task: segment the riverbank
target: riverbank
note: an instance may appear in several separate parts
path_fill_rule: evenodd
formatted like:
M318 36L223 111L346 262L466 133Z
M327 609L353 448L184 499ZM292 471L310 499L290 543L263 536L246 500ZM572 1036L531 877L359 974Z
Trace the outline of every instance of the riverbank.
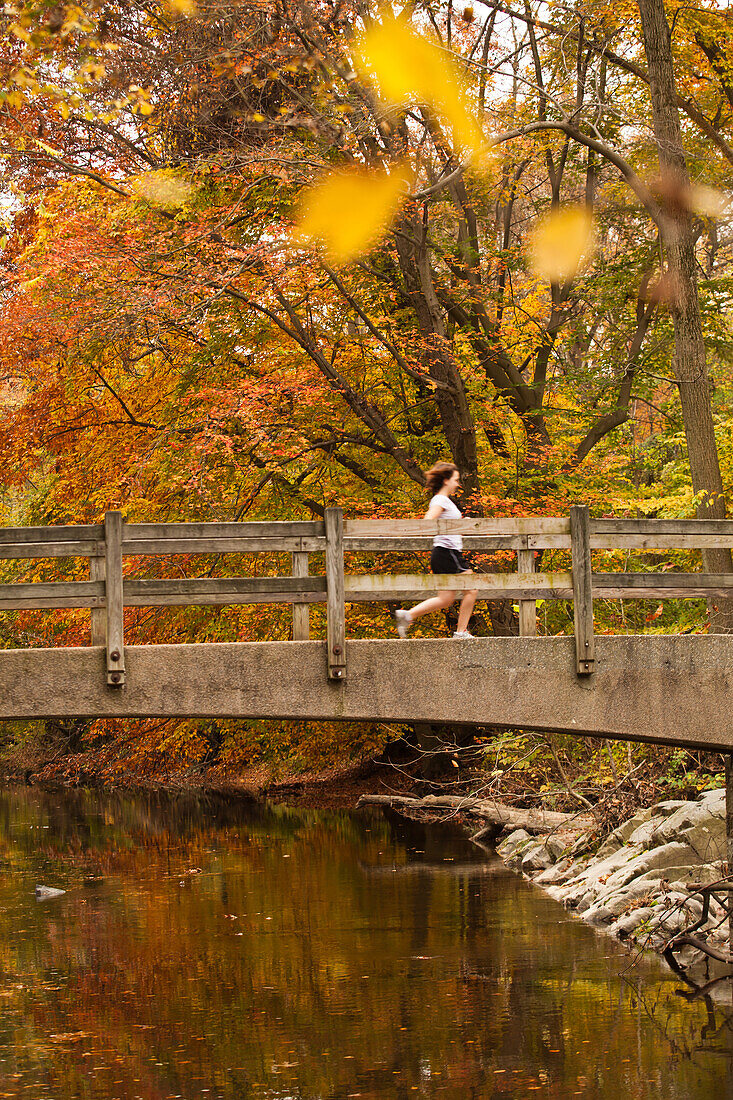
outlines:
M389 789L410 794L416 785L409 776L370 759L279 777L267 766L250 767L235 775L223 774L215 768L202 766L154 771L132 768L118 771L112 778L90 753L57 760L46 761L32 768L5 765L0 782L8 786L27 786L53 790L62 790L78 788L211 794L256 800L265 799L302 808L353 808L362 795L384 792L385 771L389 771Z
M708 791L695 800L667 800L641 810L618 827L594 850L594 833L581 830L570 843L552 833L541 839L521 829L513 830L496 847L504 862L537 884L581 919L633 947L662 951L671 937L690 928L702 915L701 898L689 893L690 884L707 884L718 881L726 871L725 790ZM711 899L710 917L694 934L716 951L728 951L727 915L719 904ZM695 965L704 955L689 945L677 957L685 966Z

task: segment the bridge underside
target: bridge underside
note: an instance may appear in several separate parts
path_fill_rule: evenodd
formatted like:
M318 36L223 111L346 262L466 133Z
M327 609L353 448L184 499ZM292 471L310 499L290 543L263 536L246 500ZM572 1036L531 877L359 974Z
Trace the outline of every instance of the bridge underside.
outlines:
M596 638L596 672L588 677L576 677L573 638L490 638L461 642L445 639L348 641L348 679L342 683L327 680L325 644L318 641L126 647L126 685L120 689L106 686L104 648L0 650L0 719L29 719L49 717L151 717L278 718L450 723L565 732L728 751L733 750L733 636L616 636Z

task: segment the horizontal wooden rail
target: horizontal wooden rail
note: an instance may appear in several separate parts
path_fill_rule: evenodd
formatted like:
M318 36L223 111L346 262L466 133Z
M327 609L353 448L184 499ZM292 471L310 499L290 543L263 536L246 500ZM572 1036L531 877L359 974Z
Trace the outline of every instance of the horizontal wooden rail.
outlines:
M0 611L32 609L77 608L97 608L105 605L105 581L83 581L81 582L49 582L6 584L0 585Z
M49 543L54 542L67 543L81 540L88 541L95 540L99 542L104 539L104 528L102 524L92 525L45 526L13 527L0 527L0 546L13 543Z
M476 589L483 599L535 600L540 599L571 599L573 591L570 573L497 573L493 574L431 574L345 575L346 602L359 602L416 599L422 599L441 590L463 592Z
M733 592L733 574L643 573L594 573L592 577L593 595L605 598L658 599L681 598L686 599L730 596Z
M104 554L104 525L77 525L75 526L37 527L20 528L16 527L0 528L0 559L29 559L91 557Z
M273 603L302 603L323 602L326 597L326 578L316 576L304 578L277 577L218 578L134 579L126 580L124 588L124 601L126 606L168 606Z
M196 555L273 552L306 552L313 553L325 550L325 538L289 536L267 536L241 537L221 538L171 538L131 539L123 538L123 551L126 557L147 556Z
M257 537L325 537L325 524L320 521L247 521L243 522L206 522L126 523L123 532L123 541L133 541L137 539L220 538Z
M570 600L574 597L570 573L507 573L488 574L345 574L345 603L377 602L424 598L437 591L450 590L458 592L477 589L483 599L538 600ZM166 579L131 578L124 580L124 605L132 607L274 603L299 604L324 602L326 598L326 581L324 576L294 577L277 576L273 577L182 578ZM666 573L592 573L593 597L637 599L701 598L730 595L733 591L733 575ZM0 610L75 608L105 608L105 581L62 582L0 585Z
M345 553L430 551L435 534L461 533L466 550L515 551L570 548L570 523L565 517L512 517L451 520L344 520L343 548ZM217 523L122 524L122 551L125 556L164 556L178 554L217 554L273 551L314 553L326 550L325 528L323 522L297 521ZM733 547L733 520L590 519L590 549L695 549ZM77 525L52 527L0 528L0 559L98 557L104 554L104 525Z

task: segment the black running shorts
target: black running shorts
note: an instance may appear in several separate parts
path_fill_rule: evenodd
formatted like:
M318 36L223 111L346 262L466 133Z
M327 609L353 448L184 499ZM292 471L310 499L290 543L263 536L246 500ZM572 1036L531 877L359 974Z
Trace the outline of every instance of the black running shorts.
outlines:
M473 569L461 551L441 546L433 546L431 554L430 567L433 574L459 574L469 572Z

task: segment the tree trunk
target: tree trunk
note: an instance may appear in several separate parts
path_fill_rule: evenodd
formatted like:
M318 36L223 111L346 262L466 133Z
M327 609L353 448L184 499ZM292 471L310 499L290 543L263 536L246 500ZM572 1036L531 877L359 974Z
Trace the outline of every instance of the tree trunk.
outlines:
M712 415L710 382L708 377L697 281L692 220L686 199L691 188L683 145L676 98L671 37L662 0L638 0L649 76L654 134L658 144L660 172L664 193L671 197L661 228L669 271L675 339L673 367L679 390L694 494L706 494L696 508L699 518L725 518L725 503ZM725 633L733 631L733 600L718 600L710 608L711 631ZM702 555L704 572L729 573L733 571L730 550L705 550Z
M358 799L357 808L366 805L387 806L399 811L448 811L452 817L457 813L464 813L478 818L501 829L512 828L522 828L531 833L545 833L571 824L579 830L589 828L594 824L591 816L582 817L576 813L567 813L547 810L543 808L527 809L513 807L489 799L483 800L471 796L431 795L421 798L408 796L364 794Z

